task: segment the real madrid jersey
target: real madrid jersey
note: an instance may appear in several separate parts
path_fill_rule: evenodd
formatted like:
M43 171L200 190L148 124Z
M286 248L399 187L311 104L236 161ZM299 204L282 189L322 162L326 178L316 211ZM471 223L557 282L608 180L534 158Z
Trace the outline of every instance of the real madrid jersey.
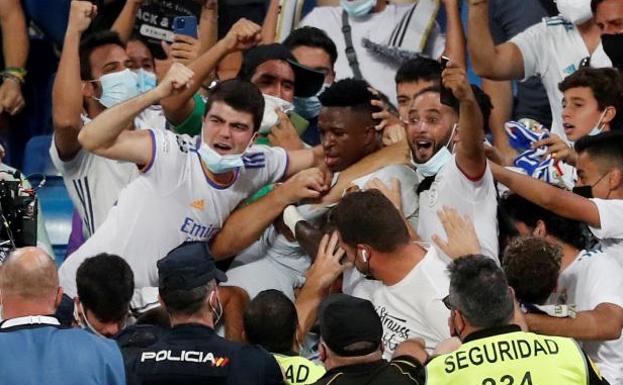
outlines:
M588 251L583 250L572 263L560 273L557 290L549 299L547 303L563 305L574 305L577 312L592 310L599 305L605 303L616 305L623 308L623 270L618 263L616 256L597 250ZM603 376L612 384L623 384L623 335L617 339L608 341L581 341L584 350L599 368Z
M516 45L522 53L524 65L524 80L534 76L540 76L547 93L551 108L553 121L551 131L566 139L562 124L562 101L563 95L557 86L564 78L578 70L583 59L590 57L590 65L597 68L602 67L611 67L612 63L604 51L601 42L591 56L579 31L575 25L558 16L559 17L544 18L542 22L533 26L509 40Z
M75 278L76 270L84 259L102 252L117 254L126 260L133 270L137 292L144 288L157 287L158 279L156 262L181 243L194 240L210 240L221 228L225 220L240 202L267 184L277 182L285 175L287 168L287 155L284 149L253 145L244 157L245 168L236 169L234 180L227 186L216 185L205 173L197 149L200 145L200 137L193 138L159 130L149 130L152 137L152 160L138 177L121 192L117 205L112 209L105 221L90 239L66 260L60 269L61 285L69 296L76 296ZM144 299L135 298L132 304L146 304ZM152 292L155 301L157 291Z
M493 177L488 164L483 175L479 180L472 180L465 176L456 163L456 158L452 157L442 168L436 176L434 181L429 189L421 192L419 196L419 217L417 229L417 233L424 242L432 242L432 236L436 234L446 240L446 234L437 212L447 206L454 208L462 215L467 215L473 222L480 244L482 254L498 261L497 194ZM450 259L439 250L449 264Z
M61 160L53 138L49 152L54 166L62 176L72 202L79 214L82 221L83 234L86 239L95 232L105 219L109 211L117 201L120 191L138 176L138 170L135 164L129 162L125 162L108 159L94 154L82 148L78 152L71 160L65 161ZM161 107L157 106L151 106L136 117L134 124L137 129L155 128L165 130L166 122ZM88 123L92 120L83 115L82 120L83 125Z

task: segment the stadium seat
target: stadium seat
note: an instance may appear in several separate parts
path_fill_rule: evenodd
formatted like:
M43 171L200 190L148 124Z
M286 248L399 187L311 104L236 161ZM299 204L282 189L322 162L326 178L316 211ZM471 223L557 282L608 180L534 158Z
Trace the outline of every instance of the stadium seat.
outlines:
M34 174L39 174L47 176L57 176L59 175L49 155L49 150L52 139L52 135L33 136L27 143L23 162L22 173L27 176L37 176ZM35 186L35 181L29 179ZM40 176L37 180L41 180Z
M62 177L56 176L47 176L45 184L37 192L46 228L55 256L56 262L60 265L64 259L68 241L72 227L72 222L73 206L68 194L64 183Z

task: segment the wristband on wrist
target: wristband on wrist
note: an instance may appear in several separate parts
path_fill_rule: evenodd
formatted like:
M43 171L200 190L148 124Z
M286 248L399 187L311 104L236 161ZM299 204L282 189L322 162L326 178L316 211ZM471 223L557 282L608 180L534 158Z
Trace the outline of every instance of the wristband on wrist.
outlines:
M6 67L0 74L0 76L4 79L12 79L22 84L24 83L27 72L24 68L16 67Z

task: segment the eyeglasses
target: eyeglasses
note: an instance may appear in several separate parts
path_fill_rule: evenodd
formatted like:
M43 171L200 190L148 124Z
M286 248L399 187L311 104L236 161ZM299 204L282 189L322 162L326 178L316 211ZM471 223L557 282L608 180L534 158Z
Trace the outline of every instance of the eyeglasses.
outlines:
M448 310L454 310L456 309L454 305L451 304L450 299L450 295L446 295L442 300L443 304L445 305Z

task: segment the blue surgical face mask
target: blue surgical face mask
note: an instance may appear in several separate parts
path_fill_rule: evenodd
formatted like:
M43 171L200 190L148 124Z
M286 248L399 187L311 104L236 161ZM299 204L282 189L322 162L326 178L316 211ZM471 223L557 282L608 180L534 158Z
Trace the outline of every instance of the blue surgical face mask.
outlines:
M447 143L436 152L429 160L424 163L417 163L413 161L412 164L415 166L418 173L425 177L435 176L441 169L444 166L452 159L453 155L448 148L453 141L453 138L456 131L458 125L455 123L453 126L450 137Z
M306 119L310 119L318 117L322 106L319 99L319 95L327 89L330 85L324 84L320 91L314 96L306 98L295 97L293 102L295 110L301 116Z
M102 96L98 99L101 104L107 108L110 108L116 105L139 95L138 78L137 74L128 69L104 75L100 77L99 81L102 88Z
M157 86L157 81L156 76L153 72L147 71L141 68L136 72L138 79L138 85L139 93L145 93L153 89Z
M346 0L340 0L340 3L343 9L347 12L350 17L357 18L367 15L372 9L376 4L377 0L354 0L350 1Z
M255 134L251 139L245 150L239 154L230 154L222 155L208 145L202 140L201 146L197 151L208 169L215 174L221 174L229 172L238 168L244 167L243 157L246 152L253 142ZM203 132L202 137L203 139Z

